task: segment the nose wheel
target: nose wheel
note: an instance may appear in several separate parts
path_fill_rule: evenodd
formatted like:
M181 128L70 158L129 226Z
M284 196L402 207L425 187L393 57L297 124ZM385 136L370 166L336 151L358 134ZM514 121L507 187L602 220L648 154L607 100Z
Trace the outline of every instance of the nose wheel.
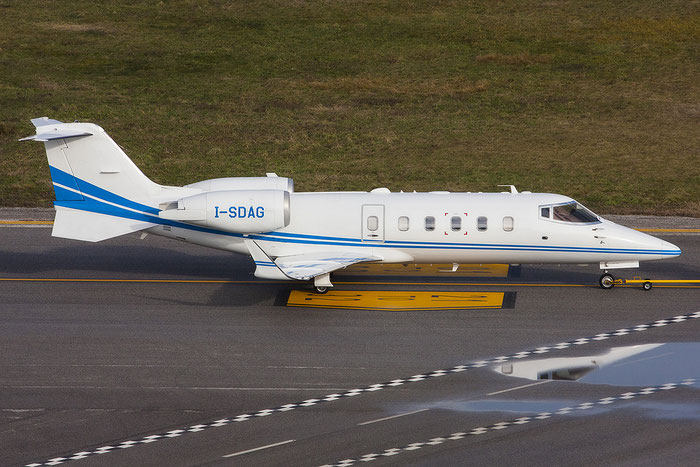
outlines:
M600 276L599 280L599 284L602 289L609 289L613 288L615 284L615 280L613 276L607 272Z

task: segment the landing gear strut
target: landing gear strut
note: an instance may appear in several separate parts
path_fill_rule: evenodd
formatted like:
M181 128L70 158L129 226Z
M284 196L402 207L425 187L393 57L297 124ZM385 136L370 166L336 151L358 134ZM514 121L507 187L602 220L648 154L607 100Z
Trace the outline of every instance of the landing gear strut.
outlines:
M333 285L330 280L330 273L326 273L321 275L314 278L314 289L316 293L320 294L324 294L328 292L328 291Z
M609 289L613 288L615 284L615 280L613 276L606 271L603 275L600 276L599 280L599 284L602 289Z

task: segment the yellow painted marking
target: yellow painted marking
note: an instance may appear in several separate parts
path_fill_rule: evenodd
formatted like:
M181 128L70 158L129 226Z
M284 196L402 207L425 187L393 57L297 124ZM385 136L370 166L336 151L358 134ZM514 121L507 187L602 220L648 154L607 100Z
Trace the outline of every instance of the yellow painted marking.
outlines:
M56 278L0 278L0 281L11 282L11 281L20 282L77 282L110 283L201 283L224 284L244 284L267 283L280 283L284 281L250 281L214 280L187 280L165 279L86 279L74 278L70 279Z
M370 264L366 263L351 266L344 270L339 272L340 275L379 275L402 276L427 276L446 275L458 277L508 277L509 264L460 264L456 272L452 272L453 264Z
M66 283L141 283L204 284L245 284L249 285L264 284L288 284L290 281L256 280L195 280L173 279L92 279L70 278L0 278L0 282L43 282ZM599 287L595 284L523 283L494 282L488 283L464 282L371 282L333 281L337 285L366 285L419 286L446 286L511 287ZM700 285L675 286L671 285L662 285L658 287L679 288L700 288ZM696 283L700 281L681 281L672 280L663 282L674 283L687 282ZM659 283L655 279L653 283ZM624 287L625 285L615 285Z
M430 310L467 309L501 308L505 294L501 292L453 292L407 291L330 291L326 294L317 294L312 292L293 290L290 294L287 306L368 310L405 311Z
M700 229L686 228L671 229L655 228L639 228L638 231L645 232L657 232L680 233L700 233Z
M622 279L622 284L641 284L647 282L654 284L663 283L694 284L700 284L700 280L667 280L645 279L647 280L639 279L634 279L630 280Z
M54 221L28 220L0 220L0 225L53 225Z

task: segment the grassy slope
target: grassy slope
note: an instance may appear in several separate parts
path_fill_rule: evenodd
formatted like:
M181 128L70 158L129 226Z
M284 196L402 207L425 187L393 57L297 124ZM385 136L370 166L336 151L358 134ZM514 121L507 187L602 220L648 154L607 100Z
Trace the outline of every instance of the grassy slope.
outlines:
M407 190L495 191L498 183L516 184L520 189L566 193L601 213L661 213L700 216L700 6L685 0L623 2L535 1L481 2L199 1L142 2L92 1L61 2L0 0L0 206L48 206L53 197L42 145L15 142L33 131L29 118L45 115L65 121L92 121L103 126L151 179L164 184L182 184L211 177L262 175L266 170L293 177L298 190L362 190L379 186Z

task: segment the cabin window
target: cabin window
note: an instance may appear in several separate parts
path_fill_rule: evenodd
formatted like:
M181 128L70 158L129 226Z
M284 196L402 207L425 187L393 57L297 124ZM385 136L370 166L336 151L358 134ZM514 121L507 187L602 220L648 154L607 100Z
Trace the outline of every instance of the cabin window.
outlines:
M451 230L453 231L457 231L461 230L461 217L457 216L453 216L451 219Z
M409 218L405 216L402 216L398 218L398 229L401 231L407 231L409 228Z
M425 230L428 231L434 231L435 229L435 218L432 216L429 216L425 217Z
M377 216L369 216L367 219L367 229L370 231L374 231L378 230L378 223L379 221Z
M513 230L514 226L514 221L513 217L507 216L503 218L503 230L508 232Z
M480 231L486 231L487 229L487 217L482 216L477 218L477 229Z
M550 218L550 207L542 207L541 210L540 216L544 218Z

